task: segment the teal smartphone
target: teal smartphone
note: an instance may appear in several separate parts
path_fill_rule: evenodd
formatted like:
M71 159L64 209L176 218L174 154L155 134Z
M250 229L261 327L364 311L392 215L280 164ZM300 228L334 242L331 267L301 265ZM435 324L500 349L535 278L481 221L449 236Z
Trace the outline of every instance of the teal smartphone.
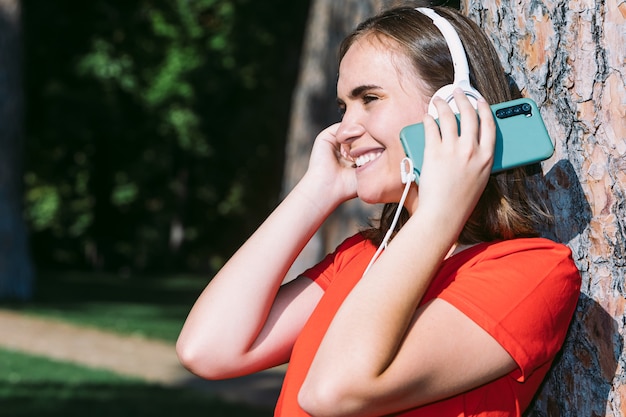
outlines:
M554 153L554 145L548 133L536 103L532 99L522 98L490 106L496 123L496 143L492 173L539 162L549 158ZM422 123L406 126L400 133L400 139L406 155L412 160L417 180L420 174L423 161L424 143L424 128Z

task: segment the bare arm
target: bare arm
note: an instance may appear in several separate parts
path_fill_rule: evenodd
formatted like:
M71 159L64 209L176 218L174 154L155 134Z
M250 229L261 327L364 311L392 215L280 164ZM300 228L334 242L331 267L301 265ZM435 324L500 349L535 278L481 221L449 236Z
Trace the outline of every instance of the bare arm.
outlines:
M194 305L184 325L177 343L177 352L182 363L193 372L205 378L227 378L249 373L270 367L286 361L296 336L321 296L322 290L308 279L300 278L281 288L281 283L296 257L327 216L342 202L354 196L355 192L353 174L339 164L336 155L335 126L331 126L319 135L314 146L308 171L296 187L211 281Z
M458 310L443 301L437 300L417 310L418 306L430 282L461 230L486 184L491 166L495 136L495 130L488 104L479 103L480 127L469 102L463 97L455 97L462 112L462 136L457 138L456 123L449 108L438 105L441 124L441 136L432 119L424 120L427 131L427 144L419 190L419 204L412 216L371 269L361 280L342 305L322 342L300 392L299 401L305 410L314 416L356 416L381 415L421 405L459 393L510 372L516 365L499 344Z

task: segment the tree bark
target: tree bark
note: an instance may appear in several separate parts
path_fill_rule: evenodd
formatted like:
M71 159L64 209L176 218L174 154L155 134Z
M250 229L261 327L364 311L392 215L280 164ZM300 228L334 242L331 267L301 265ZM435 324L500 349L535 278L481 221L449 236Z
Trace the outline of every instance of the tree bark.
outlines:
M20 24L20 2L16 0L0 0L0 299L11 299L26 300L32 296L33 286L33 271L27 243L27 232L22 216L22 146L23 130L22 126L23 104L21 84L21 47Z
M466 0L463 10L490 34L506 69L512 75L525 95L537 101L551 136L556 142L556 154L543 165L544 172L543 191L554 209L555 225L549 232L550 237L569 245L583 277L583 291L563 353L555 366L529 414L535 416L626 416L626 355L624 349L626 294L625 278L626 254L626 96L624 87L626 79L624 36L626 5L623 0L591 1L584 0L529 2L505 0Z

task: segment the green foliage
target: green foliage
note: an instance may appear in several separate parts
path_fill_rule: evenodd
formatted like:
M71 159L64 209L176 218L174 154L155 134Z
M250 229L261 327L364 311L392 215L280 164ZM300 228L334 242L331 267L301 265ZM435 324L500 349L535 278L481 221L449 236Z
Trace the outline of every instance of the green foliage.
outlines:
M247 0L95 0L87 2L23 0L25 55L27 161L25 179L25 214L32 230L31 243L39 267L57 267L150 270L167 268L203 270L211 269L216 259L226 258L277 202L280 189L288 111L308 2L254 2Z
M54 186L33 184L29 188L26 194L27 211L27 215L31 220L31 226L36 231L43 230L54 225L55 220L60 208L60 199L57 190Z
M78 63L76 67L76 71L77 75L98 79L113 86L119 86L122 90L131 91L138 86L133 73L133 61L131 57L127 55L116 56L114 46L105 39L95 38L92 43L90 52L85 55Z

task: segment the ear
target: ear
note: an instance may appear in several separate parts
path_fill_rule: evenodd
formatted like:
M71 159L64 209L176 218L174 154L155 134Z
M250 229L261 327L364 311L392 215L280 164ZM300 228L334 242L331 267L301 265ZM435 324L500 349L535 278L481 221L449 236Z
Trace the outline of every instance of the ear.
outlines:
M452 84L449 84L437 90L431 99L428 109L428 114L429 114L436 119L438 118L438 113L436 108L433 103L433 99L436 97L440 97L447 102L455 113L460 113L454 100L453 91L458 87L462 89L475 109L477 108L477 100L483 96L465 80L461 80L460 82L456 82Z
M432 97L440 97L449 104L455 113L459 113L458 108L454 102L453 92L457 87L462 89L468 97L474 108L477 108L477 100L483 96L472 86L469 80L469 67L467 57L461 40L458 34L450 22L430 8L421 7L415 9L430 18L444 37L452 58L454 70L454 82L439 89ZM428 113L436 119L439 117L431 98L429 105Z

